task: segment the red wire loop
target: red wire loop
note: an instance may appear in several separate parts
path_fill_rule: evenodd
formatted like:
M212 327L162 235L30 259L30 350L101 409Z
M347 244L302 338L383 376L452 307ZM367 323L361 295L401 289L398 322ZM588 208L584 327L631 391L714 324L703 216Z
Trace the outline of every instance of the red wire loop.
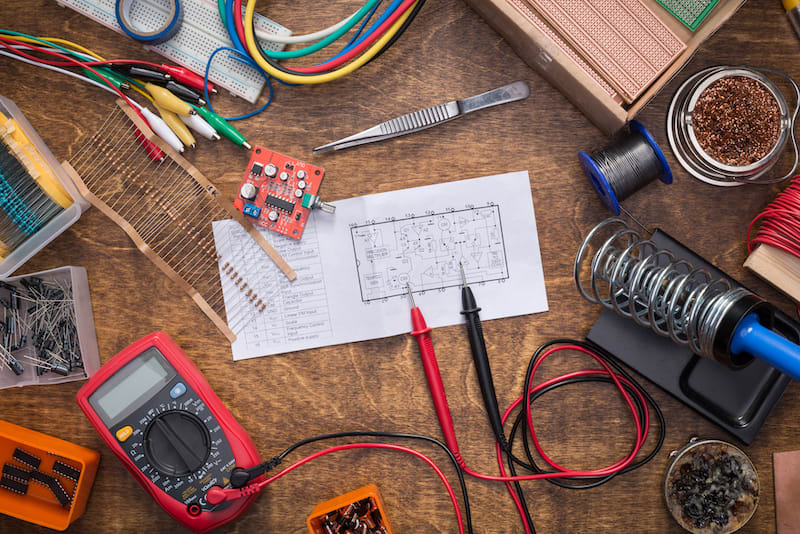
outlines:
M759 214L753 219L748 227L747 236L748 253L752 252L756 245L764 244L778 249L800 258L800 175L793 178L789 186L782 192L777 195L774 201L767 206L764 211ZM757 222L761 223L754 239L750 237Z
M455 511L458 525L459 533L464 534L464 528L463 521L459 505L455 494L452 487L444 474L438 466L426 456L419 452L410 448L392 444L384 443L356 443L337 446L320 451L298 461L282 470L271 477L256 484L251 484L248 488L255 488L259 490L297 468L310 461L325 455L344 450L373 448L394 450L411 454L425 461L436 473L442 481L449 495Z

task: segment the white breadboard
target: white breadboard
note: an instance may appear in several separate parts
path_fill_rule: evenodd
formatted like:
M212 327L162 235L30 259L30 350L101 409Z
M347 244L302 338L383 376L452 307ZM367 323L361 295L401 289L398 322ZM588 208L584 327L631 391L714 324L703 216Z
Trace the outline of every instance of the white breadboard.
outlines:
M188 68L203 76L210 54L220 46L233 46L219 15L216 0L181 0L184 12L182 26L173 38L159 45L144 47L159 53L173 62ZM231 52L221 51L215 57L209 73L209 80L252 103L256 102L265 83L263 78L256 70L240 61L230 58ZM131 5L131 22L135 27L145 31L153 31L163 26L168 20L170 0L139 0ZM56 0L60 5L69 7L90 18L122 34L115 15L115 0ZM292 33L288 29L260 15L256 15L256 26L269 33L286 35ZM259 40L264 49L282 50L284 45Z

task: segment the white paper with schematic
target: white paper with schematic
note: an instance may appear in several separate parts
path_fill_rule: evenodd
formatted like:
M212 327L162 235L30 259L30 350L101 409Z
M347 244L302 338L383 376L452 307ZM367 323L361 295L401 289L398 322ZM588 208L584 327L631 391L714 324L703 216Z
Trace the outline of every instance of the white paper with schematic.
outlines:
M408 333L411 327L406 282L411 286L416 301L431 328L462 323L459 261L463 264L467 279L482 309L480 313L482 321L547 311L547 302L528 172L524 171L369 195L335 202L336 214L313 212L300 241L263 230L264 235L297 272L298 278L290 283L265 254L234 220L214 222L214 235L218 252L228 258L234 258L240 274L267 305L262 313L247 305L248 297L221 272L228 323L238 336L231 346L236 360Z

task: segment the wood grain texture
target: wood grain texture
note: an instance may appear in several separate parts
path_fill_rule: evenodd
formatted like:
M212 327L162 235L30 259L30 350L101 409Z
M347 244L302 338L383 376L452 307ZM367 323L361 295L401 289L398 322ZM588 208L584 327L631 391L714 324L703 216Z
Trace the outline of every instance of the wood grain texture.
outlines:
M584 232L608 215L578 166L576 151L601 149L608 141L567 100L521 61L507 44L460 0L430 0L405 36L378 60L345 79L324 86L290 88L276 83L276 99L269 111L239 125L251 141L324 167L328 175L321 192L329 200L516 170L530 171L550 311L544 314L491 321L484 324L500 405L507 406L520 392L528 359L539 344L556 337L583 338L601 311L579 297L571 278L573 256ZM213 388L254 439L265 459L303 437L346 429L404 431L440 436L415 343L406 335L233 363L227 341L184 293L141 254L124 233L97 210L90 210L71 228L24 266L23 273L65 265L87 267L102 362L140 337L160 328L170 333L202 369ZM372 482L379 485L397 533L455 532L454 514L438 479L420 461L387 451L345 453L320 459L273 484L240 520L222 530L232 532L306 533L305 518L317 503ZM653 462L594 491L567 491L543 482L527 482L529 504L539 532L681 532L666 510L661 491L668 453L692 437L733 438L652 385L644 382L665 412L668 428L664 449ZM791 313L790 301L743 268L746 224L782 187L715 188L690 178L666 151L677 181L670 187L654 183L625 203L628 209L650 225L661 227L733 276ZM0 418L99 450L103 458L86 512L69 532L180 531L130 477L88 423L73 400L81 383L0 391ZM622 455L631 444L630 418L607 385L571 387L540 399L535 416L543 442L555 459L576 467L602 466ZM699 51L694 59L639 116L666 150L665 117L671 95L686 76L709 65L742 63L779 68L799 78L798 41L777 1L751 0ZM14 100L59 159L68 159L113 107L114 96L46 71L0 58L0 94ZM529 81L533 95L526 101L491 109L404 138L313 158L310 149L400 114L455 98L476 94L517 79ZM492 435L486 420L463 327L437 329L433 335L464 458L475 469L494 474ZM5 0L0 3L0 25L13 30L72 39L107 56L160 60L134 43L49 0ZM775 532L771 453L799 448L800 388L793 383L752 446L745 448L759 471L764 491L754 518L742 533ZM521 532L519 519L503 485L469 480L475 530L479 533ZM249 154L227 142L203 141L187 157L232 200ZM259 11L302 33L330 24L359 4L355 0L307 3L275 0L260 2ZM561 357L546 365L544 376L583 367L586 363ZM49 532L7 517L0 517L0 532ZM225 113L246 110L245 103L220 94L215 103ZM440 453L422 446L454 479L454 473Z

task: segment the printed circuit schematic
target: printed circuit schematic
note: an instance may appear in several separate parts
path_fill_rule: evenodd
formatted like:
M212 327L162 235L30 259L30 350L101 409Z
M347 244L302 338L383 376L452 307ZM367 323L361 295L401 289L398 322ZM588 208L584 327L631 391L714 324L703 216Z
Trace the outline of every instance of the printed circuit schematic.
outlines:
M463 264L469 284L504 280L509 277L507 258L499 205L491 204L483 207L470 206L463 209L453 209L435 213L427 212L423 215L369 222L364 224L351 225L350 229L362 300L366 302L404 295L407 282L417 291L427 291L461 286L459 262Z

